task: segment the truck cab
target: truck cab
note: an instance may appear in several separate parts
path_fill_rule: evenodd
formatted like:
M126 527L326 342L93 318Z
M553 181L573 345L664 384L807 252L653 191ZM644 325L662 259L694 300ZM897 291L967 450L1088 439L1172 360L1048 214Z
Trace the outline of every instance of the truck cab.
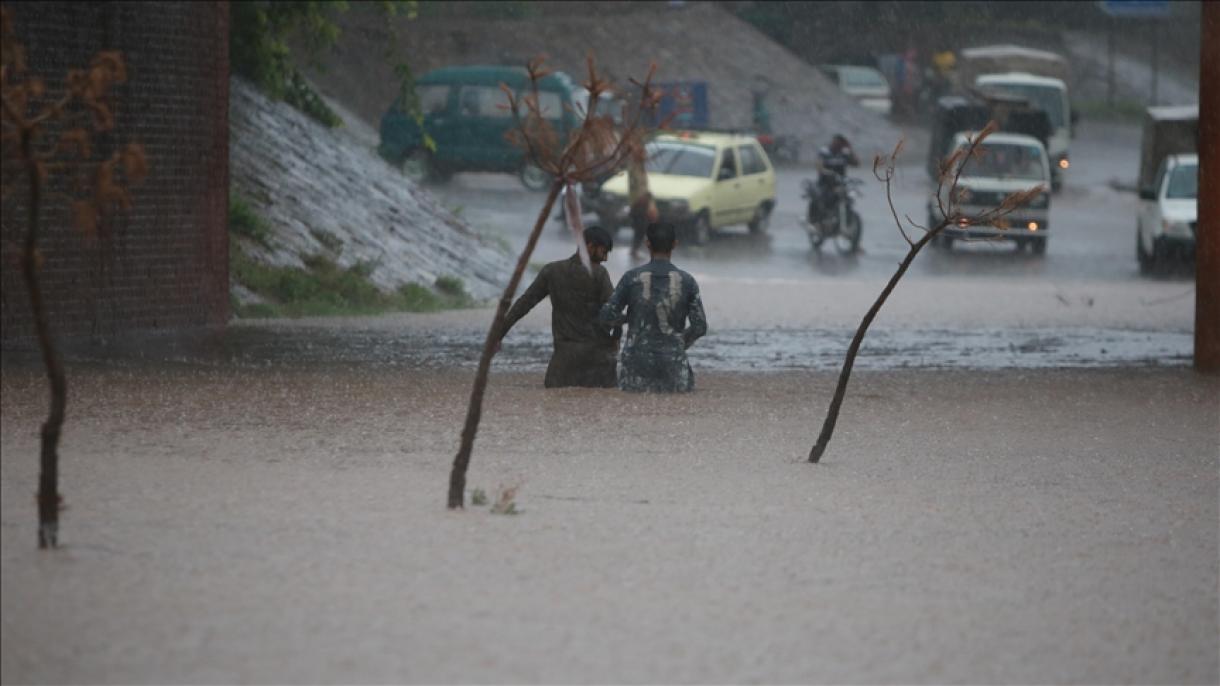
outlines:
M1061 187L1067 170L1070 166L1069 151L1071 135L1072 115L1067 85L1062 79L1036 75L1025 72L1008 72L979 75L975 81L976 89L985 93L1002 93L1024 98L1033 106L1046 112L1050 121L1051 129L1047 142L1047 151L1051 158L1052 189L1057 190Z

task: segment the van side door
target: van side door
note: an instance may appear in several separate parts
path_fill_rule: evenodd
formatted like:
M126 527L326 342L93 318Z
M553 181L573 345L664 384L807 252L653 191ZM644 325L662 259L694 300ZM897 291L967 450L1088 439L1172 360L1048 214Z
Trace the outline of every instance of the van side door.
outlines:
M463 84L458 88L456 129L460 131L462 140L457 147L459 169L475 171L510 171L520 166L521 152L504 139L513 124L512 113L507 109L508 101L507 96L497 85Z
M770 169L765 158L765 154L757 143L745 143L737 147L738 158L741 162L741 168L743 192L741 198L742 204L741 211L748 219L753 217L755 209L763 203L773 199L775 195L774 180L774 174L769 174Z
M733 146L726 146L719 151L719 157L714 179L715 184L710 201L712 226L717 228L729 225L740 221L742 198L742 180L739 172L740 168Z

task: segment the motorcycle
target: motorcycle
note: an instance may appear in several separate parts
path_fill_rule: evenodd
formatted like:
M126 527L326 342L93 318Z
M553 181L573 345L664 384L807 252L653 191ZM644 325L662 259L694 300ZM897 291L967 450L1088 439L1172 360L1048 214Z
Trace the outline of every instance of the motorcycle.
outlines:
M803 184L803 196L807 202L806 218L803 223L813 249L819 252L824 241L831 240L840 254L849 255L858 252L862 231L861 217L854 209L854 200L860 197L859 186L864 185L862 180L832 173L831 207L823 207L822 191L814 181L806 179Z

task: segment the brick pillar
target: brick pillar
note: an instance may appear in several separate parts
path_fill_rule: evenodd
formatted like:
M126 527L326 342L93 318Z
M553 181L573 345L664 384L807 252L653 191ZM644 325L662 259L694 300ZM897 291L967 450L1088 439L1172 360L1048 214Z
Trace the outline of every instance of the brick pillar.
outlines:
M1220 373L1220 2L1202 2L1199 145L1199 187L1196 256L1196 304L1194 365L1199 372Z

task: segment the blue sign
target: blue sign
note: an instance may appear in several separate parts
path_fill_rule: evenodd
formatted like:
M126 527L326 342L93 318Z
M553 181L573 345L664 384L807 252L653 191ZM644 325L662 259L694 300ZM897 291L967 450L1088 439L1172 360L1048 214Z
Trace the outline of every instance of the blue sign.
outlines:
M1105 13L1116 17L1167 17L1170 13L1169 0L1100 0L1099 4Z
M661 92L661 98L656 113L658 121L673 115L669 128L674 129L706 129L709 124L709 114L707 94L708 87L706 82L673 82L653 84Z

